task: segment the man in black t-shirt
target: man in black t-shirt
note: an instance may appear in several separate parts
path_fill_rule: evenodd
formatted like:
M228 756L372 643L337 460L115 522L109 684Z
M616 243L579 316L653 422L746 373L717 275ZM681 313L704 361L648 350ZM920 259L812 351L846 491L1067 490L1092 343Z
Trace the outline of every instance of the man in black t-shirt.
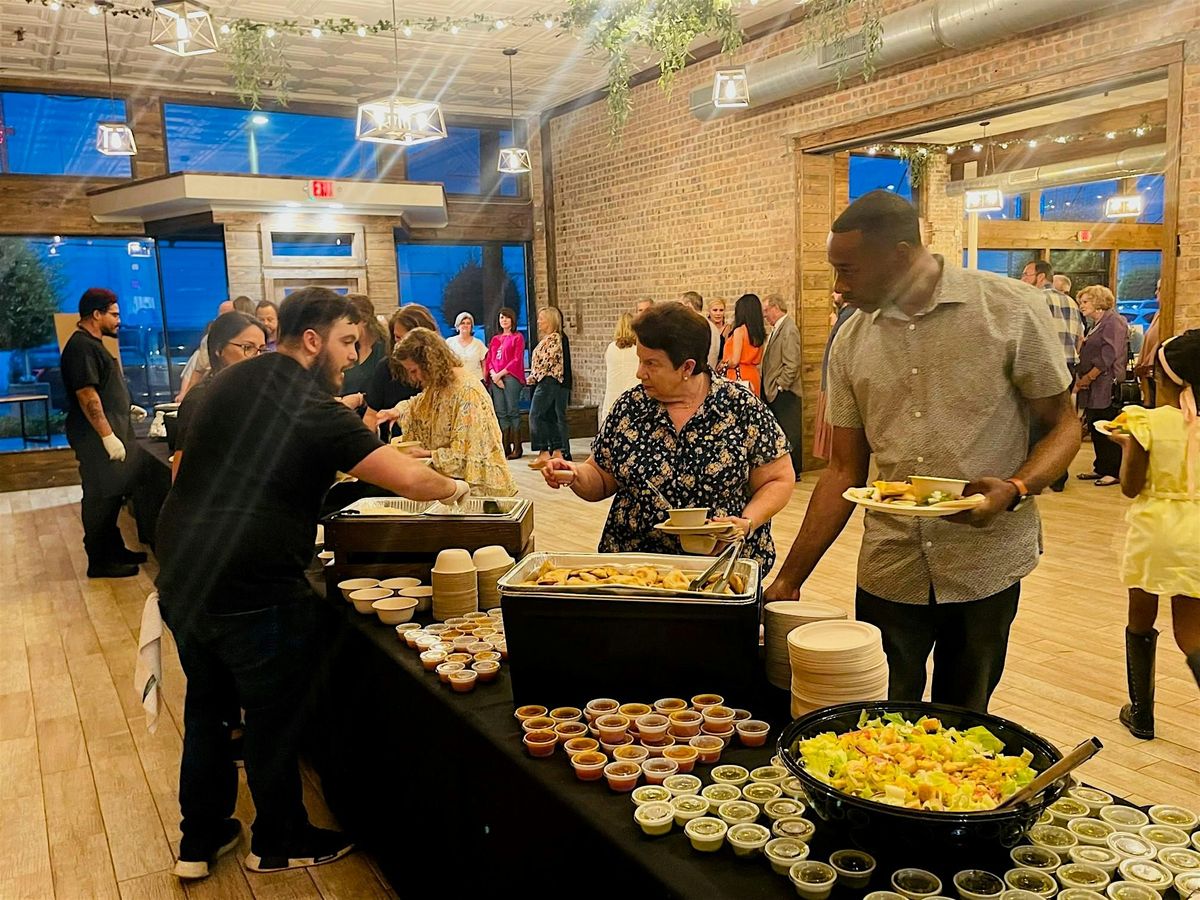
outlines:
M80 297L78 328L65 345L61 357L61 371L67 397L66 435L79 463L83 494L81 508L89 578L129 577L138 573L138 564L146 561L146 553L127 550L116 523L122 503L132 488L138 469L138 453L130 420L130 395L119 367L102 342L102 337L116 337L121 322L116 294L101 288L90 288Z
M190 879L205 877L214 858L237 845L241 825L232 817L237 793L237 772L229 752L227 712L238 701L245 712L244 752L247 780L257 810L246 867L257 872L321 864L344 856L353 846L340 834L311 826L302 801L298 759L301 710L319 659L318 602L303 574L311 558L321 500L339 470L413 499L459 502L470 489L385 446L334 395L340 391L343 370L355 362L358 315L348 300L324 288L310 287L292 294L280 308L278 351L233 366L213 378L189 431L182 463L159 519L158 539L160 608L175 637L188 683L180 790L183 837L175 875Z

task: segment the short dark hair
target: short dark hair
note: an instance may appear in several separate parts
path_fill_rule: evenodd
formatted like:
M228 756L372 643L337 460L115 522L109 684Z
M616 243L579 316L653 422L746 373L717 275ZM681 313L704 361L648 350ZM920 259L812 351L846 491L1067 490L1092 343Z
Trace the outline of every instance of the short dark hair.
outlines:
M697 292L688 290L681 295L681 300L689 305L698 312L703 312L703 296Z
M255 306L255 313L264 308L269 307L273 309L278 317L279 310L279 306L271 300L264 299L259 301Z
M310 286L299 290L286 297L280 308L278 334L280 342L298 339L308 330L314 330L324 338L328 337L329 332L334 323L345 318L350 324L358 324L361 318L353 303L344 296L324 287Z
M231 301L235 310L247 315L253 316L256 310L254 302L250 297L244 295L240 295Z
M266 327L257 319L238 311L232 311L219 316L211 324L207 337L207 346L210 365L213 375L225 367L220 354L229 342L248 327L256 326L263 331L264 341L266 337Z
M866 239L889 246L894 246L902 242L915 246L921 246L920 223L916 210L910 203L891 191L881 190L870 191L853 202L837 217L830 230L834 233L861 232Z
M79 315L81 319L88 319L93 312L101 312L105 311L114 304L118 303L118 299L115 293L107 289L94 287L86 290L81 297L78 306Z
M1047 279L1051 279L1055 276L1055 271L1052 265L1048 262L1044 260L1039 259L1032 261L1035 269L1035 274L1044 275Z
M666 353L675 368L679 368L689 359L695 362L694 374L702 374L708 371L707 359L711 340L711 330L707 319L690 307L680 303L663 303L652 306L633 320L632 327L639 343L651 350L660 350Z

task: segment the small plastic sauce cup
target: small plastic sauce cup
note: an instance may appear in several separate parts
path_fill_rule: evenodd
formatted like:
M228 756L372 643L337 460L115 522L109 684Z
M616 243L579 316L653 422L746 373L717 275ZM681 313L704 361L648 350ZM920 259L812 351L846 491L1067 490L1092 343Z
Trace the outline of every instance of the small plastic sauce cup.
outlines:
M534 705L526 705L518 708L514 714L516 718L522 722L529 719L545 716L548 711L546 707Z
M481 683L488 683L494 681L498 675L500 666L498 662L494 661L478 661L471 664L471 669L477 673L478 679Z
M592 738L584 737L579 737L567 740L563 744L564 751L571 757L583 753L588 753L597 752L599 747L599 742Z
M607 780L609 788L615 792L631 792L636 787L641 774L640 766L636 763L618 760L607 764L604 768L604 775Z
M463 669L465 670L451 673L450 678L450 686L455 692L462 693L466 693L473 690L476 684L479 674L472 670Z
M637 718L636 722L640 738L644 741L656 741L666 737L666 733L669 723L667 717L657 713L647 713Z
M703 816L689 820L685 826L685 833L688 837L694 849L700 852L712 853L720 850L728 830L727 824L720 819L707 816Z
M439 678L442 683L449 683L449 678L452 673L461 671L465 668L462 663L454 663L445 661L436 666L435 670Z
M666 778L677 773L678 766L675 761L663 758L651 758L642 763L642 770L648 784L662 784Z
M577 778L582 781L597 781L603 777L603 771L608 761L607 757L602 753L595 751L588 751L571 756L571 764L575 771Z
M649 752L646 748L632 743L616 747L612 754L614 759L640 764L649 758Z
M724 748L724 743L720 738L707 735L698 735L689 739L689 745L698 751L698 762L706 764L713 764L718 761Z
M765 744L769 735L770 725L764 721L748 719L735 722L735 729L742 745L748 747L759 747Z
M687 745L676 745L665 748L662 752L662 757L673 760L678 764L678 772L687 774L692 772L699 757L699 751L694 747Z
M556 737L553 732L543 731L532 731L525 734L523 741L530 755L534 757L547 757L552 755L557 741Z
M722 696L714 694L700 694L691 698L691 706L697 711L701 711L709 707L721 705L725 702Z

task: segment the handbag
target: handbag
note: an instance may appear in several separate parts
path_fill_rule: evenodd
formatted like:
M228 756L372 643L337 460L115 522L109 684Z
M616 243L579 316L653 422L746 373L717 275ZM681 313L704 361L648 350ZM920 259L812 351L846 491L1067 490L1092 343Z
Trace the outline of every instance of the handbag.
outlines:
M732 367L735 375L734 382L754 394L754 387L752 382L745 380L741 377L741 364L739 363Z

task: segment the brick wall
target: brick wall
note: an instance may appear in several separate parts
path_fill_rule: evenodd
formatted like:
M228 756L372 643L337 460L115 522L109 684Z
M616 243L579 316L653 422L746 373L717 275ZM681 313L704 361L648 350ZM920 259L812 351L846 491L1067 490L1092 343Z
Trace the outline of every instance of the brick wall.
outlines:
M1052 67L1092 64L1108 55L1185 39L1187 43L1180 201L1181 260L1177 290L1177 328L1200 326L1200 142L1188 138L1200 132L1200 62L1191 62L1200 46L1200 0L1179 0L1170 3L1142 4L1026 34L1005 43L964 54L948 53L892 70L874 81L705 123L694 118L686 108L689 90L710 83L714 67L730 64L727 57L698 63L681 73L670 96L651 83L633 90L633 113L620 144L609 141L606 105L601 102L553 118L550 123L554 185L558 301L574 322L575 402L599 402L604 380L602 355L616 317L644 293L664 300L691 288L707 296L735 297L744 291L781 292L797 299L805 347L806 418L815 403L816 370L828 320L829 272L824 260L824 231L828 226L835 164L791 153L789 136L929 104ZM930 168L930 236L936 250L958 260L962 245L961 202L935 195L950 173L940 161ZM744 46L733 58L737 63L758 61L787 51L799 44L800 25ZM545 274L545 246L540 234L534 239L538 273ZM887 13L912 4L906 0L886 3ZM545 299L545 280L539 282L539 302Z

